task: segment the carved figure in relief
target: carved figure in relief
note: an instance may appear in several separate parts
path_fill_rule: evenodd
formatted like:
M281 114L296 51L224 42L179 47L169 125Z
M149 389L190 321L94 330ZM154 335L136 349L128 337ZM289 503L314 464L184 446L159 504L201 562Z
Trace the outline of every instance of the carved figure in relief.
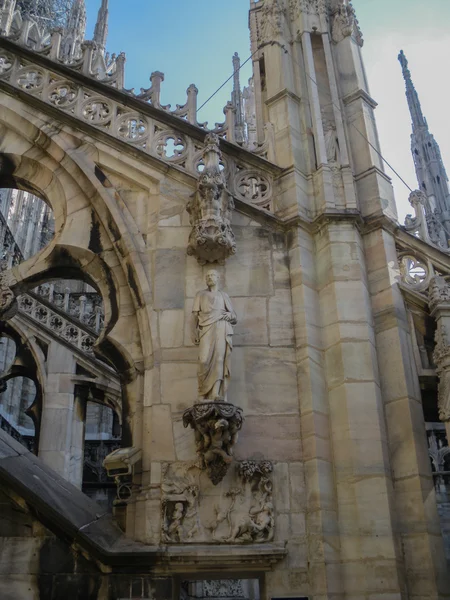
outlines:
M171 519L171 521L168 525L166 531L167 535L166 537L168 541L172 541L179 542L182 537L182 522L184 515L184 507L182 502L177 502L174 507L174 510Z
M237 322L237 318L228 295L218 289L219 274L214 270L207 272L206 279L207 289L198 292L195 298L192 311L193 315L192 324L193 342L199 346L198 381L198 395L201 400L225 400L230 377L230 365L231 359L233 327Z
M195 404L192 408L186 410L183 415L183 421L184 427L191 426L195 433L196 451L200 458L202 467L207 473L214 485L218 484L224 477L233 459L233 449L238 437L238 433L242 427L243 421L242 410L229 403L216 401Z
M14 317L18 309L18 306L16 296L11 288L17 282L8 269L8 261L4 259L0 261L0 320L6 321Z

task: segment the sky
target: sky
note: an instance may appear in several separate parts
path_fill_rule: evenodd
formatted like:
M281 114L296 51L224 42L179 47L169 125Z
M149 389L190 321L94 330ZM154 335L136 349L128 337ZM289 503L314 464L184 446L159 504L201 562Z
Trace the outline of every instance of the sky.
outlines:
M375 114L379 132L382 153L412 189L418 188L410 150L410 118L405 96L403 79L397 56L400 49L404 50L431 131L440 145L444 162L450 171L450 112L448 108L450 93L450 0L353 0L354 6L364 38L363 53L371 94L378 104ZM237 51L243 61L249 57L248 11L249 0L127 0L109 0L110 12L108 47L110 53L124 51L127 57L125 86L137 90L150 87L149 76L154 71L162 71L165 75L162 91L162 104L185 104L187 87L194 82L199 90L198 107L232 74L232 54ZM199 113L199 120L213 124L224 120L222 109L231 94L231 81ZM387 173L392 177L400 222L412 210L408 202L409 191L386 166ZM87 37L91 38L101 0L86 0L88 19ZM241 70L241 83L245 84L251 75L250 62Z

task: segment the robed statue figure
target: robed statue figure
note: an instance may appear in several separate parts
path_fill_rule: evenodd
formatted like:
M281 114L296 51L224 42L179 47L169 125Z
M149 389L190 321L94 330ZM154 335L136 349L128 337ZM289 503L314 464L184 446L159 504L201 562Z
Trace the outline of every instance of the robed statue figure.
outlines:
M208 289L198 292L194 300L192 326L194 343L199 346L198 381L198 393L201 400L213 401L217 400L226 401L226 394L230 377L230 366L232 346L233 325L237 324L237 318L228 295L218 289L218 273L214 270L209 270L206 275L206 283Z

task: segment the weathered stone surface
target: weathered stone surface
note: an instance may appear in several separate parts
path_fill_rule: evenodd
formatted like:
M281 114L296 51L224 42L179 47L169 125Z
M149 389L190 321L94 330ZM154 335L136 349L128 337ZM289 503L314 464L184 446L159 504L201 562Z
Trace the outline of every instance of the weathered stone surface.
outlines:
M239 248L239 252L228 260L225 268L226 272L226 278L227 290L231 297L242 296L265 296L273 294L273 277L269 233L262 228L243 228L235 227L236 242Z
M184 250L162 249L155 252L155 291L154 308L163 310L184 308L184 280L186 259Z
M264 298L236 298L232 301L239 319L235 328L233 341L236 346L254 346L267 345L268 341L267 320L267 300Z
M289 413L295 415L298 411L298 395L296 375L295 354L293 349L284 348L276 349L267 348L235 347L232 364L233 374L228 394L230 401L236 402L239 397L240 404L246 415L255 414L267 415Z

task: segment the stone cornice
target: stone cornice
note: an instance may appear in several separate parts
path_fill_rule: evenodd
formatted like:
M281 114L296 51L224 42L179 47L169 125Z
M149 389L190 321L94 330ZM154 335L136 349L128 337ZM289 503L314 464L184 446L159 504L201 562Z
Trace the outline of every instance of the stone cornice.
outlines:
M364 89L359 89L345 96L342 100L345 106L353 102L360 99L362 100L372 108L374 109L379 105Z

